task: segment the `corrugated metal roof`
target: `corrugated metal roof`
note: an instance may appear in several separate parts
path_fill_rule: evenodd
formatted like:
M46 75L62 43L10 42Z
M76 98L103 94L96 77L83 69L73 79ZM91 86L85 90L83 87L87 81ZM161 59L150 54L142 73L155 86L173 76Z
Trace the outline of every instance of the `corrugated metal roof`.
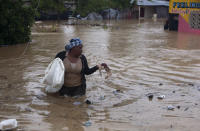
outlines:
M169 6L169 1L159 0L137 0L137 5L144 6ZM131 0L130 3L132 3L136 0Z

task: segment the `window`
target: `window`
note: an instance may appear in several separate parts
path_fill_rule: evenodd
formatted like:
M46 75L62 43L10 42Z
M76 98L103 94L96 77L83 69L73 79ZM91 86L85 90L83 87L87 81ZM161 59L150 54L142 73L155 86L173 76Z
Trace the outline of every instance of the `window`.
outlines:
M200 29L200 11L192 11L190 14L189 21L190 27L194 29Z

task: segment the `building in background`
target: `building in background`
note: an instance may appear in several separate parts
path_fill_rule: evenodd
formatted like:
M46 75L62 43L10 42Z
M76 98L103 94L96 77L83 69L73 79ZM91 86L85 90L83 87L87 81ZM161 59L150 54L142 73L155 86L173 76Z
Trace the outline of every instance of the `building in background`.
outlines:
M152 17L161 18L168 18L169 8L169 1L163 0L131 0L130 3L136 3L133 5L135 5L134 9L137 14L138 14L137 17L140 18L154 18Z
M169 25L169 29L172 30L176 29L176 27L179 32L188 32L193 33L200 34L200 0L170 0L169 7L169 22L168 20Z

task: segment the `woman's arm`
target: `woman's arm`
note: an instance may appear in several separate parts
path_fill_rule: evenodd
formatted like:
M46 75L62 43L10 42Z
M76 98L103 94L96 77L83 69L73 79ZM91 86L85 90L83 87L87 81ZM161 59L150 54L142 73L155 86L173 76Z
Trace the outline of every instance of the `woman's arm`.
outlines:
M66 51L62 51L58 53L55 58L59 58L63 61L65 57L66 53Z
M84 62L82 62L84 65L83 64L84 68L84 74L89 75L93 73L100 68L97 66L97 65L91 68L89 68L86 57L84 55L80 56L82 57L82 61Z

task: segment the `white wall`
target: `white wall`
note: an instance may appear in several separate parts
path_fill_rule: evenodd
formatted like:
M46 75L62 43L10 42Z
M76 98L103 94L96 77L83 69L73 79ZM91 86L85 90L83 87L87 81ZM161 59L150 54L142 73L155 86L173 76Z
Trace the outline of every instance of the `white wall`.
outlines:
M157 14L157 17L160 18L167 18L168 16L168 11L169 13L168 8L169 7L159 6L151 6L147 7L144 7L145 9L144 13L145 12L144 18L152 18L153 16L153 14Z
M150 7L143 7L145 8L144 10L145 14L144 12L144 18L152 18L154 13L156 13L155 7L154 7L148 6Z

